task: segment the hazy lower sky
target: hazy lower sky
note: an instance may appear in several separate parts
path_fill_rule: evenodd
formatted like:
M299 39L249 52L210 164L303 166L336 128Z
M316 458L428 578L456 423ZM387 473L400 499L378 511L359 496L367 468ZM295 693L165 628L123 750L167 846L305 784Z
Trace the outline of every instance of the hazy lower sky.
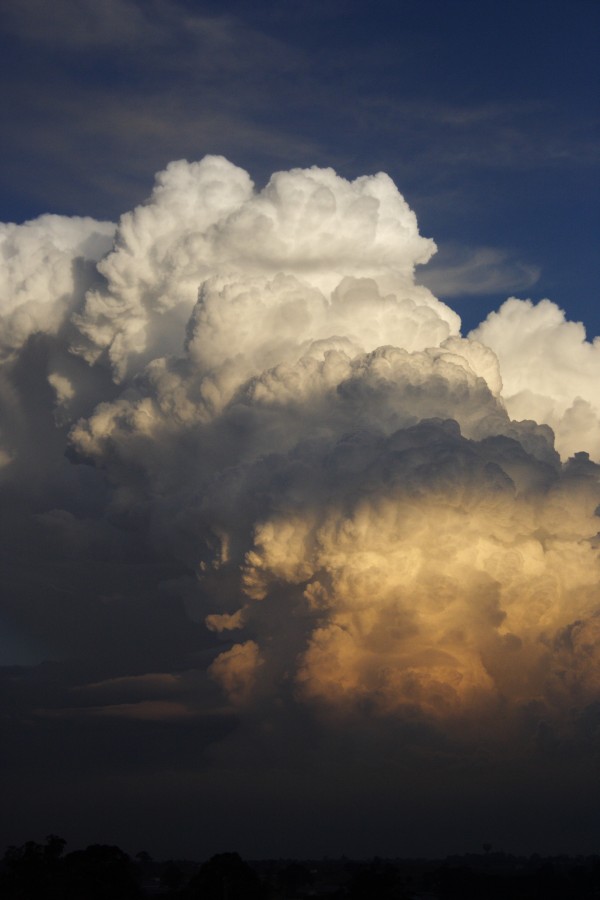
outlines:
M202 856L233 849L247 856L432 855L494 847L520 852L597 852L600 831L597 770L600 702L600 391L600 315L594 300L598 278L598 4L594 2L433 2L210 3L187 0L0 0L0 129L0 670L3 821L0 836L5 845L58 832L73 845L104 841L162 856Z

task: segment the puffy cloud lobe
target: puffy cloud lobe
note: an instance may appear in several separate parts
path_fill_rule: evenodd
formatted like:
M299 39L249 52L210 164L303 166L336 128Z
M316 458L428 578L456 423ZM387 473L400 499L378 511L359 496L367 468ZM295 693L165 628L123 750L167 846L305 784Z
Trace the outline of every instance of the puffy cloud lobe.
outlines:
M348 182L329 169L296 170L275 174L263 190L256 194L247 173L220 157L207 157L199 163L175 162L157 176L155 189L148 203L121 217L114 250L97 267L106 280L104 287L90 292L76 321L83 338L76 347L91 363L107 353L117 378L123 378L129 365L180 350L182 326L190 315L200 284L214 276L243 276L236 290L240 296L249 277L268 278L282 271L328 293L346 276L378 276L386 290L405 291L447 323L448 332L458 331L459 318L425 288L414 285L413 266L426 261L435 249L432 241L420 237L415 217L388 176L381 174Z
M435 248L433 242L419 235L415 217L389 177L383 173L346 182L331 169L311 169L276 173L263 191L235 213L219 235L218 245L225 259L233 259L245 269L270 272L282 269L299 273L331 290L344 275L375 274L385 268L412 279L415 264L427 262Z
M227 466L244 464L275 449L291 452L297 444L315 436L332 440L360 426L375 433L388 433L428 417L453 415L469 438L500 433L517 436L545 457L555 458L546 433L513 424L482 378L475 375L464 358L440 349L411 353L391 346L368 353L356 353L351 343L338 341L316 341L296 363L285 362L237 386L235 367L206 377L188 365L152 364L145 382L114 402L101 404L90 418L76 424L70 437L79 452L116 471L123 465L143 465L160 491L180 486L181 471L188 471L186 485L200 488L206 478ZM219 516L217 499L210 515Z
M150 201L120 219L114 243L86 281L76 284L66 276L99 229L91 220L72 221L69 242L60 245L53 219L54 250L39 253L39 297L32 280L31 303L45 312L19 333L8 302L1 339L14 353L34 330L55 336L50 363L39 368L73 460L92 462L105 480L107 521L138 530L163 555L181 561L198 575L195 613L228 646L211 661L208 672L238 711L273 704L281 691L297 702L353 715L423 717L440 722L482 722L484 711L518 713L534 704L560 722L597 700L598 468L583 452L562 463L554 448L554 427L563 458L580 449L599 454L586 412L594 406L595 346L547 300L536 307L512 299L467 338L460 337L458 316L414 280L414 267L428 259L435 247L418 233L416 219L387 175L347 181L325 168L278 173L257 193L247 173L218 156L197 163L175 162L159 175ZM118 715L170 716L159 695ZM62 509L53 496L51 518L77 528L77 516ZM40 219L35 234L46 234L50 223ZM6 393L16 376L7 363Z
M376 280L344 278L329 298L290 275L280 275L271 280L250 280L220 283L213 279L204 285L188 326L188 354L200 372L210 374L214 411L218 413L238 388L251 377L280 365L295 364L299 357L322 356L335 346L352 355L362 350L372 351L386 343L411 350L421 350L441 344L449 335L449 325L428 306L410 297L382 296ZM460 354L461 364L466 365L466 358Z
M548 299L536 304L511 298L496 312L491 313L471 335L495 351L500 363L503 380L503 394L509 414L516 419L529 418L550 425L555 433L557 448L565 458L578 451L586 451L600 460L600 407L597 386L600 382L600 338L588 343L583 324L567 321L564 312Z
M514 709L536 701L558 716L595 696L597 648L588 637L587 662L563 679L561 693L553 686L567 653L558 662L555 648L565 646L564 634L594 633L597 616L598 553L593 541L599 531L596 510L600 496L598 468L582 457L564 472L525 453L516 441L489 437L478 443L463 439L454 423L434 421L398 431L384 441L361 435L341 441L330 453L312 461L311 481L320 484L322 500L317 506L279 497L279 511L255 527L254 548L245 556L245 592L257 602L278 594L281 583L297 585L296 612L307 605L311 624L304 636L308 648L299 651L295 679L300 696L352 712L363 705L382 713L417 712L443 717L508 705ZM512 458L514 469L520 468L519 487L506 473Z
M20 348L32 334L40 332L55 334L91 282L89 263L97 262L108 252L112 244L115 226L110 223L96 221L90 218L70 218L53 215L46 215L22 225L0 223L0 249L2 264L0 268L0 353L5 355Z
M180 346L182 328L196 299L199 284L214 271L210 236L212 228L236 209L252 194L252 183L247 173L219 157L208 157L198 163L174 162L157 175L154 191L147 203L122 216L118 227L114 249L97 267L107 281L102 288L89 293L82 310L75 319L83 338L75 347L88 361L93 362L107 354L117 376L124 377L130 355L143 357L145 363L155 355L176 351Z
M243 705L251 694L255 684L257 672L262 663L258 645L250 640L243 643L234 644L229 650L220 654L210 666L209 671L212 677L222 685L233 703Z

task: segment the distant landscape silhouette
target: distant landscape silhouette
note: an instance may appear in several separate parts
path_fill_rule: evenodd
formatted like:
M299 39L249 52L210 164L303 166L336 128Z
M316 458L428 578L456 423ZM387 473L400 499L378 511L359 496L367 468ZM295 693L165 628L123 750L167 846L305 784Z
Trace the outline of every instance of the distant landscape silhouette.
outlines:
M484 853L448 857L444 860L416 859L354 861L347 859L244 861L237 852L218 853L203 863L186 860L155 861L145 850L133 859L116 845L95 844L66 854L66 840L51 834L43 844L32 841L6 849L0 868L0 897L6 900L141 900L152 897L177 900L299 900L316 897L338 900L591 900L600 896L600 856L521 857L494 851L489 844L483 844Z

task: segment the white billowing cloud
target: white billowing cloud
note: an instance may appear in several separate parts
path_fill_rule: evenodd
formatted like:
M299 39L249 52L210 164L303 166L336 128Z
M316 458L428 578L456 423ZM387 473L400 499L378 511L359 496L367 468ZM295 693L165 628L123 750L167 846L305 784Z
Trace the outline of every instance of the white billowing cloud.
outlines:
M476 722L502 708L514 721L533 704L559 722L599 700L597 678L599 470L582 450L600 459L596 404L597 348L547 300L536 307L512 299L467 338L460 337L458 316L414 279L415 266L428 260L435 246L419 235L416 218L385 174L347 181L326 168L278 173L257 193L247 173L218 156L197 163L175 162L159 175L148 203L121 217L113 245L81 288L66 278L94 229L88 220L74 220L68 252L46 251L28 253L38 281L29 285L32 309L41 308L35 328L52 334L60 347L38 360L43 402L55 401L54 422L67 434L69 459L91 462L105 479L104 516L198 574L197 604L210 632L227 643L207 670L238 710L276 701L282 690L296 702L345 713ZM1 389L27 419L29 395L8 362ZM58 475L47 506L77 529L77 514L60 508ZM0 339L18 355L15 326L5 316ZM37 527L50 521L38 502ZM163 708L151 706L142 714L163 715Z
M438 326L448 334L458 332L459 318L427 289L414 283L414 265L426 262L435 249L432 241L420 237L415 217L389 177L382 173L348 182L329 169L296 170L275 174L263 190L255 194L248 174L221 157L207 157L198 163L175 162L157 176L155 189L148 203L121 217L114 250L97 267L107 281L105 287L89 293L82 311L74 318L85 340L76 348L91 363L107 352L117 377L123 379L132 358L145 360L181 350L181 331L196 302L200 285L218 276L218 284L205 288L203 300L206 339L218 328L219 305L230 319L246 304L246 315L256 293L261 290L260 279L270 281L281 273L298 280L302 290L318 290L327 296L346 277L377 279L377 285L363 290L419 307L415 329L423 315L442 320ZM239 295L236 308L232 299L225 303L210 298L222 290ZM338 300L355 306L361 302L348 288ZM309 319L304 323L310 337L320 324ZM286 313L279 302L279 316L282 325ZM253 289L247 281L255 276L260 281ZM294 328L291 318L285 327Z
M345 277L329 296L289 274L280 274L269 280L257 277L229 280L211 279L204 284L188 325L187 353L200 373L209 373L214 409L219 410L241 384L257 373L281 364L296 363L300 357L322 355L335 346L353 355L360 351L370 352L386 344L417 352L441 345L452 331L448 319L443 318L416 293L417 297L383 294L376 279ZM468 367L465 354L459 349L462 364Z
M20 348L32 334L39 332L54 334L89 284L89 276L86 281L85 263L98 262L111 248L115 227L112 223L96 221L90 218L71 218L53 215L45 215L21 225L0 223L0 353L4 355Z
M586 451L600 461L600 337L588 343L583 324L567 321L564 312L548 299L536 304L511 298L492 314L470 335L493 349L498 358L502 372L503 388L502 394L509 414L516 419L530 419L550 425L555 433L557 448L565 458L578 451Z
M217 242L222 260L233 260L244 269L271 272L283 269L301 275L326 290L331 290L344 275L375 275L386 271L398 278L405 277L407 286L411 286L414 265L428 261L435 249L433 242L419 235L416 218L389 177L383 173L348 182L330 169L315 168L276 173L264 189L236 212L219 235Z
M99 270L106 280L105 288L88 294L82 311L74 319L86 340L77 349L88 361L94 362L106 351L118 376L124 376L129 354L157 354L177 350L181 340L180 332L196 300L199 286L212 272L211 229L235 210L252 194L252 183L247 173L219 157L207 157L199 163L173 162L157 176L153 194L147 203L122 217L118 227L114 250L99 264Z
M333 439L362 427L385 435L426 418L455 418L466 436L480 439L497 433L515 437L543 458L552 458L551 433L513 424L484 379L474 369L489 364L490 351L472 342L473 368L464 355L458 355L464 342L454 338L437 348L411 352L389 345L365 354L346 338L311 342L297 359L298 351L288 360L252 376L251 358L227 360L206 376L188 362L170 363L161 359L149 365L145 380L114 402L100 404L91 416L75 425L70 436L82 455L104 461L116 457L147 468L161 484L173 474L173 453L185 452L187 465L204 478L211 467L246 462L273 451L287 451L313 435ZM237 430L244 438L236 441Z

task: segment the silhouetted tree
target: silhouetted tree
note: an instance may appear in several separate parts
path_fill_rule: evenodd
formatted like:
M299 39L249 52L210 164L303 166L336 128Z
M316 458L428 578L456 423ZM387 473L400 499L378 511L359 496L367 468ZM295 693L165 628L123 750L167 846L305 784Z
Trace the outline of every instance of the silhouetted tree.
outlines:
M263 894L260 880L252 868L236 853L223 853L214 856L202 865L199 871L190 881L186 891L186 896L200 900L262 900Z
M73 852L65 857L65 900L80 900L84 897L88 900L134 900L142 895L137 881L135 866L127 855L119 847L107 845L91 845L85 850Z
M62 862L61 858L66 841L54 835L50 835L44 845L29 840L21 847L10 846L4 856L0 878L0 895L7 900L14 898L21 900L38 900L42 897L47 900L61 897L62 883Z
M294 894L298 890L311 884L314 880L313 876L308 868L304 865L298 862L291 862L283 869L278 874L277 880L286 893Z
M46 837L46 844L43 851L47 861L58 861L63 854L67 842L62 838L53 834Z
M163 868L160 875L160 882L163 886L172 891L176 890L181 887L184 880L184 876L180 868L172 861L168 861Z
M400 900L405 900L408 896L401 876L398 870L390 864L382 864L378 861L368 866L361 866L354 874L348 887L348 897L352 900Z

